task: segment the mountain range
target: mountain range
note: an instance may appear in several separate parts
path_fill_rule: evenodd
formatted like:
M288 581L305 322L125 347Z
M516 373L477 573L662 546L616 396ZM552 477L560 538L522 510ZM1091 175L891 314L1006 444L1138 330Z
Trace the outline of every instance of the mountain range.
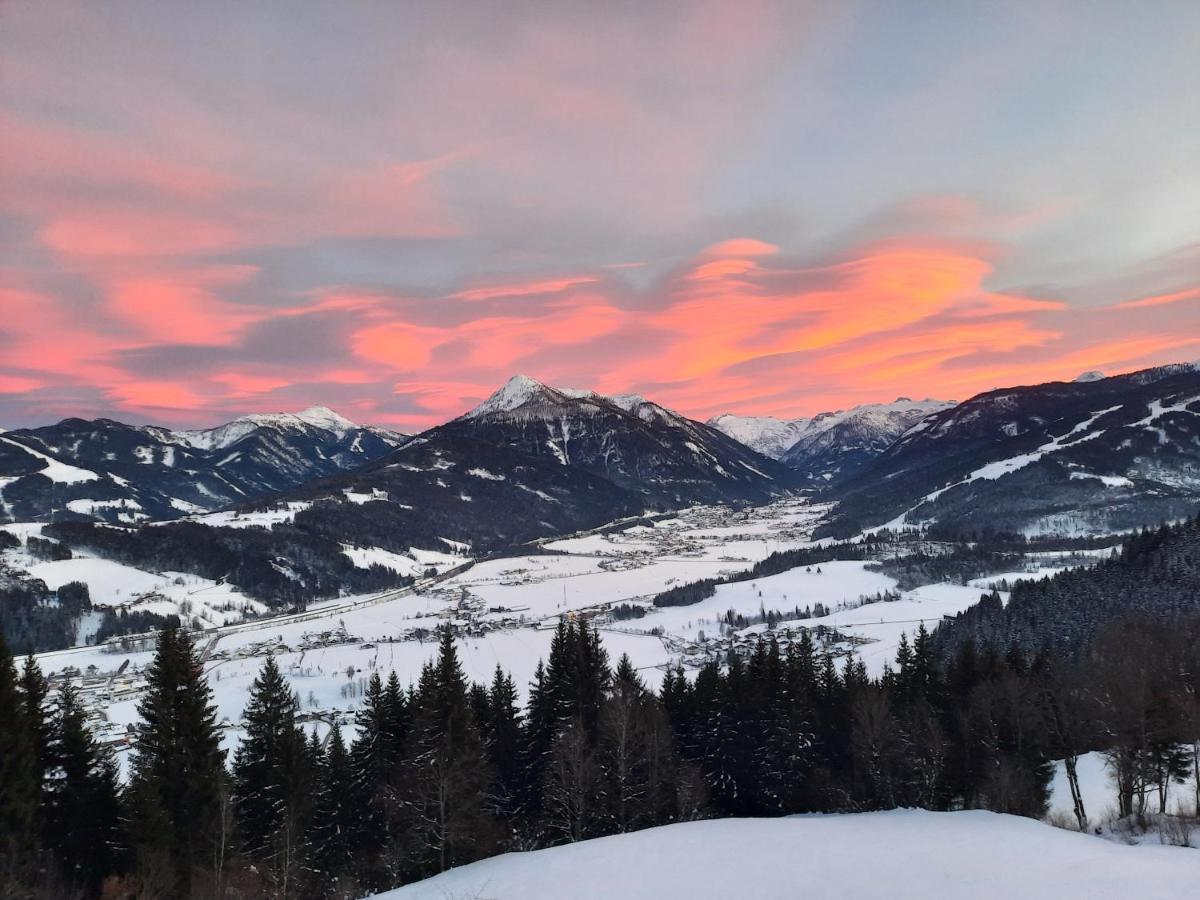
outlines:
M761 503L797 488L797 474L713 429L636 396L607 397L590 392L550 387L525 376L515 376L474 410L408 440L384 456L360 468L311 481L270 498L267 511L287 509L287 525L401 553L413 547L444 550L448 543L469 545L474 552L491 552L543 537L593 528L620 519L702 503ZM224 513L194 519L214 526L229 521ZM265 504L246 503L240 509L251 515Z
M267 597L335 593L346 577L345 547L391 554L392 571L417 572L422 552L488 554L546 538L697 504L756 504L803 490L835 502L819 533L843 537L881 526L1067 534L1112 533L1192 514L1200 498L1200 368L1180 364L1109 378L1092 373L1078 380L995 390L956 404L903 399L795 421L720 416L704 425L636 395L609 396L548 385L516 375L474 410L414 437L354 424L323 407L292 414L247 416L214 429L186 431L78 419L0 434L0 521L53 521L62 538L151 568L224 573L222 561L236 555ZM279 578L286 569L300 586L283 590Z
M378 458L400 445L407 436L377 428L358 426L321 406L298 413L246 416L213 429L178 432L156 426L131 426L106 418L91 420L68 418L54 425L0 433L0 521L94 520L128 524L203 512L281 492L313 479L357 468Z

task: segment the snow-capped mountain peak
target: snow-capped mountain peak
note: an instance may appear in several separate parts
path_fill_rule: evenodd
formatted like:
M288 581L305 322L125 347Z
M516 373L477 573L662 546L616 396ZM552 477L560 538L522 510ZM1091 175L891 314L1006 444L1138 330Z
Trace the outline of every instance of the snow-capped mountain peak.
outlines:
M478 418L493 414L513 411L537 399L545 399L553 395L567 397L571 394L550 388L534 378L521 374L513 376L500 388L475 408L465 414L464 418Z
M708 420L707 424L763 454L772 458L778 458L802 436L805 427L811 420L804 418L784 420L771 416L742 416L728 413L715 416Z
M321 406L313 406L295 414L295 418L310 425L336 433L344 433L360 426L327 407Z
M1103 379L1106 377L1103 372L1096 370L1089 370L1078 375L1074 380L1075 383L1084 383L1098 381Z
M479 406L456 419L425 434L440 440L469 440L507 447L534 457L549 457L562 466L580 467L608 479L624 489L634 489L657 502L686 503L725 497L770 497L789 488L795 480L790 471L762 457L717 431L658 405L635 393L607 396L588 391L551 387L527 376L514 376Z
M210 429L180 431L175 434L182 442L199 449L222 449L231 446L259 429L272 429L282 431L305 431L315 428L341 437L360 426L326 407L314 406L296 413L279 413L249 414Z
M732 414L717 415L707 423L762 454L797 465L791 454L801 459L799 447L806 446L828 434L825 444L846 442L857 447L863 443L886 444L926 416L952 405L934 399L915 400L905 397L899 397L890 403L864 404L845 410L823 412L813 416L786 420L770 416L740 416ZM831 439L834 429L838 429L836 442Z
M573 411L583 415L595 414L612 407L637 416L647 421L665 418L679 418L679 416L637 394L602 395L590 390L549 386L531 377L518 374L510 378L506 383L483 402L462 417L467 420L511 414L521 409L521 417L537 417L540 411L554 410L554 415L559 415L564 407L570 407Z

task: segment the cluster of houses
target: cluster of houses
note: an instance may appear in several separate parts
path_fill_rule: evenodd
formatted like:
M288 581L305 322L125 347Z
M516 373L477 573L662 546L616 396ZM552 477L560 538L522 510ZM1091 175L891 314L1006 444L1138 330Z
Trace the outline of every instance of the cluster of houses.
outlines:
M75 689L88 726L98 742L116 749L127 747L131 737L126 726L110 721L107 710L111 704L136 699L145 688L145 679L141 672L131 670L127 659L115 672L102 673L92 664L84 670L69 667L49 675L48 680L51 695L55 694L65 683L70 682Z
M859 646L872 642L869 638L846 634L823 624L807 626L789 622L770 629L763 625L755 625L747 628L716 635L701 634L694 640L668 635L661 636L664 644L672 653L677 654L679 663L686 668L700 668L711 662L725 663L732 654L747 659L756 652L760 643L774 641L782 654L808 634L816 652L838 658L852 654Z

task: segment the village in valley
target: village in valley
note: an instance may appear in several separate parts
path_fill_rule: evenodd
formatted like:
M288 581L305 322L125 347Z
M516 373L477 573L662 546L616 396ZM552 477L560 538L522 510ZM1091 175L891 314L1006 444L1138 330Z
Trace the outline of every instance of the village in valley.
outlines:
M811 532L826 509L805 500L790 499L759 507L702 506L531 545L530 553L475 561L465 554L444 558L411 586L374 595L314 603L303 612L271 618L252 618L194 631L193 637L214 690L228 747L236 742L249 685L265 657L274 655L300 698L304 720L322 732L335 723L349 725L371 674L396 671L403 682L414 682L433 652L439 628L449 628L457 637L468 676L480 682L489 679L496 665L512 673L524 691L561 617L589 622L599 629L611 656L628 654L649 685L656 686L669 668L693 672L709 661L725 662L730 654L749 655L764 638L775 641L783 651L806 634L817 649L839 659L852 655L876 675L893 656L900 637L976 603L982 585L939 584L899 593L895 581L861 560L837 560L754 579L718 584L711 597L687 606L654 606L654 597L671 588L704 579L736 579L772 553L816 545ZM102 644L43 654L39 661L54 683L70 677L78 689L99 740L123 751L153 649L153 634L117 637Z

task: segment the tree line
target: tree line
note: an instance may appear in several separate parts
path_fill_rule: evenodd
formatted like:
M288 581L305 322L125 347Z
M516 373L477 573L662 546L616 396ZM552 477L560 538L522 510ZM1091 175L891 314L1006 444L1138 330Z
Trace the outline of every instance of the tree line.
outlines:
M768 631L746 654L731 652L689 676L677 668L652 692L626 656L613 666L595 628L562 619L522 709L516 684L499 667L488 685L469 683L448 630L414 686L372 675L350 734L335 726L320 738L300 726L298 700L272 657L264 662L244 711L242 741L226 762L209 687L187 636L173 626L162 631L133 729L128 781L120 785L111 757L90 737L76 692L65 683L50 704L46 683L31 659L20 669L0 644L0 745L0 895L18 897L358 897L507 850L536 848L704 817L859 811L909 806L937 809L983 808L1030 817L1045 814L1054 760L1062 760L1078 828L1094 828L1099 810L1086 810L1076 768L1080 755L1097 750L1109 759L1118 813L1139 820L1186 775L1200 776L1200 615L1185 591L1195 569L1198 521L1138 534L1110 561L1015 590L1007 607L994 592L957 620L901 639L894 663L872 678L860 660L819 651L807 632L784 644ZM1028 641L1036 596L1043 599L1040 642Z
M240 744L226 765L210 689L187 635L171 627L161 633L133 731L128 783L119 784L113 758L90 737L76 691L66 682L49 705L46 683L30 658L19 673L7 650L0 650L0 720L13 724L0 733L0 894L15 897L359 897L507 850L536 848L710 816L763 816L917 806L932 809L983 808L1029 816L1044 814L1053 759L1067 759L1080 827L1088 827L1072 765L1080 753L1102 748L1114 762L1121 810L1137 815L1147 797L1200 762L1200 666L1183 634L1171 643L1148 627L1112 631L1107 654L1078 669L966 642L944 663L924 629L900 644L895 663L874 679L853 656L840 664L805 637L785 648L766 638L751 653L704 666L693 679L671 670L657 693L649 690L626 656L613 667L595 629L563 620L554 635L548 659L538 666L523 710L512 678L498 668L488 685L468 683L448 630L414 686L373 674L350 735L334 725L321 739L300 727L298 700L273 658L267 657L249 695Z

